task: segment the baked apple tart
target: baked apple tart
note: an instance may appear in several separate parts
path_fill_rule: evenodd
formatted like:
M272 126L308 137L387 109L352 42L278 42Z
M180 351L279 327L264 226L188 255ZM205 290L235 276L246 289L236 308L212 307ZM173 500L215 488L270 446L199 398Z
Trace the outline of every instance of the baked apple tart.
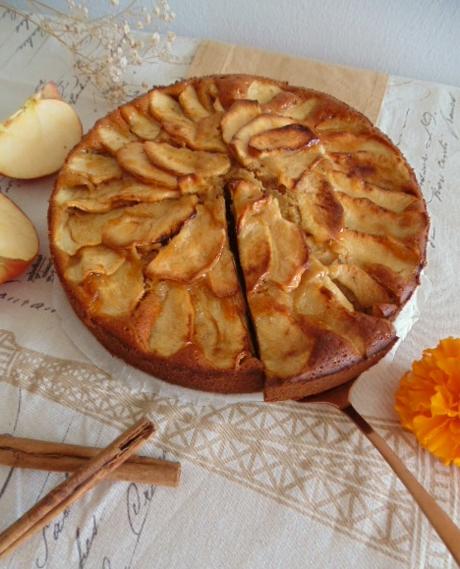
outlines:
M414 173L398 149L361 114L329 95L257 76L227 75L191 79L153 90L99 120L70 155L59 174L49 207L50 244L57 272L75 312L109 352L163 380L196 389L225 393L263 391L267 400L298 399L345 382L376 363L397 340L392 323L417 286L425 258L428 216Z

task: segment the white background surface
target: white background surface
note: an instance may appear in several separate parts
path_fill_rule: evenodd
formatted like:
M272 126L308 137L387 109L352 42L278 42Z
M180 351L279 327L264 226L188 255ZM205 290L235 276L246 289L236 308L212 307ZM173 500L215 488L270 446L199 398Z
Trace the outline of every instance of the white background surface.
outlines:
M370 68L387 73L460 86L460 1L456 0L168 0L176 15L176 20L170 28L180 35L236 43L354 66ZM95 14L105 10L109 0L86 1ZM49 4L61 7L67 4L65 0L48 0ZM13 4L23 5L24 1L12 0ZM150 0L141 0L145 6L151 5ZM128 2L120 0L120 7Z

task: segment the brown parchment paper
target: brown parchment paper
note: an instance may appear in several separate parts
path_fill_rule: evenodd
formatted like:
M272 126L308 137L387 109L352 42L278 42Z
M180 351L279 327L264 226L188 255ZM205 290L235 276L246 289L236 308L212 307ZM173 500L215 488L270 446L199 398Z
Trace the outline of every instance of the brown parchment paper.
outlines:
M251 73L287 81L293 85L310 88L326 92L347 103L367 116L374 124L377 120L379 114L388 80L388 76L371 70L360 69L331 64L309 59L291 57L285 54L273 53L251 48L209 41L203 41L199 45L188 72L189 77L219 73Z

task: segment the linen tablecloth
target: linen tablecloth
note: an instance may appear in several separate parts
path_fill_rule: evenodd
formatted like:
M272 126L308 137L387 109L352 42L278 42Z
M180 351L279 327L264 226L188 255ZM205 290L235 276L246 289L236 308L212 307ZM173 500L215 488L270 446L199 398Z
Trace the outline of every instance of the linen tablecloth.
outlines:
M47 241L46 209L54 178L23 183L0 178L0 191L11 197L29 215L40 233L40 256L19 280L0 286L0 433L96 446L103 446L147 411L157 424L158 434L145 447L146 454L182 461L182 483L178 489L148 487L136 484L104 482L1 564L0 568L31 568L244 569L340 567L345 568L449 568L455 566L447 551L396 477L363 435L343 415L325 406L292 403L268 404L251 401L236 403L214 400L199 403L133 386L112 367L110 372L92 364L65 333L54 303L54 272ZM418 319L395 353L364 374L353 391L353 403L403 459L406 465L458 524L460 520L460 470L445 467L420 448L412 436L402 430L393 411L393 394L400 377L426 346L434 346L442 336L459 335L460 243L457 224L460 217L460 89L390 76L377 124L398 144L415 169L427 201L432 222L428 250L429 262L417 301ZM0 10L0 116L5 117L44 80L56 80L65 98L74 104L86 129L109 109L91 88L72 73L69 56L30 24ZM0 467L0 530L8 526L62 479L63 475ZM139 83L164 84L185 76L198 42L179 38L175 49L183 58L182 64L145 65L134 79Z

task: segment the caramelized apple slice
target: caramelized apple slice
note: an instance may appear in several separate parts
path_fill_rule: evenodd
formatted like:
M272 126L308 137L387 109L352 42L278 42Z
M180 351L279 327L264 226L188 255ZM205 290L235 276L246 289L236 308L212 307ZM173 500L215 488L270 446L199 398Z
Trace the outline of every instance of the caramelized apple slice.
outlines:
M233 207L235 211L238 224L239 224L245 213L245 212L249 210L251 205L262 198L264 198L264 194L262 190L262 187L258 181L250 178L251 179L239 179L230 183L229 186L232 196Z
M150 117L139 111L134 105L129 104L121 107L120 111L123 117L129 125L132 132L140 138L144 140L155 140L160 133L161 129L160 125Z
M225 225L217 222L210 207L203 205L198 205L196 209L196 216L188 220L183 226L181 230L158 254L150 263L147 268L147 274L152 277L184 282L192 282L211 269L219 260L226 238ZM223 208L223 201L221 197L219 208Z
M344 220L344 214L342 205L337 199L329 183L323 178L311 172L307 171L300 179L295 186L295 197L301 217L301 223L302 227L307 233L312 235L317 242L326 242L337 237L343 226Z
M210 288L215 295L220 298L230 296L236 295L240 290L236 272L236 269L233 257L228 247L228 243L226 242L222 251L222 253L218 261L207 275L207 281Z
M71 254L75 253L81 247L90 245L94 246L102 243L102 233L104 225L117 217L121 216L123 212L115 209L106 213L97 214L78 212L74 212L69 216L67 224L74 246L67 248L67 252Z
M380 285L367 273L362 269L355 265L343 264L335 262L328 269L330 277L342 287L346 292L351 293L354 301L363 309L368 309L376 307L381 304L391 304L392 301L386 290Z
M415 197L403 192L386 189L382 189L365 181L357 175L350 174L334 169L334 165L327 160L321 160L314 166L315 170L322 171L336 191L344 193L354 198L364 198L385 209L396 213L400 213L409 208L411 209L419 204L419 200Z
M271 100L277 93L281 92L281 87L270 80L258 79L254 80L252 77L244 75L233 75L235 76L220 77L215 80L218 90L219 97L224 107L229 108L231 104L238 100L243 99L254 100L261 104L265 103Z
M380 285L387 291L391 298L395 300L399 306L402 306L408 299L416 284L415 271L412 275L403 273L400 274L388 266L385 265L378 262L371 262L363 265L363 269ZM386 311L383 311L383 315L386 315Z
M335 132L340 133L369 134L373 128L371 122L365 117L338 100L333 100L329 99L323 99L315 105L304 119L305 123L312 128L315 132L319 132L323 135L331 134Z
M344 224L349 229L375 235L389 235L408 244L412 243L411 236L419 236L423 234L423 229L426 225L426 217L424 213L413 211L397 214L382 208L366 199L360 198L351 198L347 194L338 192L337 197L344 210Z
M163 127L170 135L183 141L189 143L193 141L195 137L196 129L195 123L190 119L185 116L178 102L172 97L159 90L154 90L150 96L150 110L153 116L161 123Z
M288 290L297 286L301 276L306 267L308 260L308 250L301 230L293 223L283 218L280 210L278 201L271 195L263 212L263 216L270 231L271 251L271 257L269 273L269 279L280 285L283 289Z
M216 112L209 116L202 118L196 125L196 130L194 139L189 142L190 147L197 150L205 150L213 152L226 152L227 149L222 139L221 126L221 120L224 113Z
M130 314L136 306L144 294L144 282L141 264L133 259L131 260L125 260L122 264L115 272L110 275L90 275L84 282L84 287L94 295L95 300L91 305L91 311L95 314L100 316L117 317Z
M326 117L314 122L315 131L321 134L324 134L348 132L355 134L366 134L372 131L372 124L364 117L359 116L356 112L348 111L346 112L342 112L335 115Z
M74 241L70 233L68 225L69 215L68 210L61 208L53 208L53 217L52 222L55 234L54 237L54 244L58 250L72 256L78 250L78 246Z
M182 195L191 194L205 194L209 192L209 190L215 187L208 179L192 174L191 175L181 176L178 179L179 190Z
M108 117L98 121L94 131L96 132L102 145L113 154L131 142L138 140L136 136L132 134L127 125L118 113L113 113Z
M253 119L239 130L232 138L231 145L234 149L237 156L239 158L243 165L249 165L255 160L249 155L248 144L250 139L260 133L285 126L294 122L292 119L275 115L266 114L262 114Z
M399 156L395 154L393 146L385 139L381 136L375 133L363 135L356 135L352 133L341 132L339 133L332 133L328 135L323 135L322 140L323 144L328 152L333 153L345 153L347 154L359 152L367 152L371 154L378 160L379 158L390 161L392 163L400 163Z
M325 286L326 276L322 282L317 280L309 281L304 278L295 293L295 305L298 312L308 317L310 321L337 334L351 343L357 353L364 357L374 353L389 343L394 336L393 326L387 320L359 313L347 308L334 292L333 283L329 282L329 286Z
M196 287L192 292L195 311L194 336L195 342L201 349L207 360L219 369L234 369L242 356L247 350L247 331L243 321L241 304L235 298L218 298L214 296L203 287Z
M176 353L186 345L190 340L193 334L194 316L194 311L190 295L186 288L171 283L161 282L155 286L149 299L150 303L154 302L154 308L156 315L153 326L150 333L149 344L152 351L163 357L169 357Z
M111 275L119 268L124 261L124 256L104 246L96 246L94 247L85 247L81 248L76 258L74 258L72 264L66 269L65 274L66 279L76 283L82 282L85 278L91 274L100 274Z
M68 170L77 175L76 179L82 183L86 180L95 185L114 179L118 179L122 177L122 171L116 160L111 157L95 153L85 150L81 150L72 154L69 159L63 173L66 174Z
M164 187L139 183L134 179L116 180L99 185L96 190L91 191L74 188L61 187L55 197L56 203L71 208L79 209L83 211L97 213L107 212L115 207L132 202L141 202L152 203L163 200L177 197L178 193L173 190L169 190Z
M308 269L303 275L302 280L303 286L307 282L311 283L315 282L317 285L329 290L333 295L335 301L348 311L353 312L354 310L354 305L333 280L329 277L329 266L324 264L316 257L312 254ZM304 300L308 302L308 298Z
M340 235L340 239L336 241L334 247L341 257L342 261L360 266L368 264L378 264L386 266L404 278L412 279L414 275L414 272L420 261L419 254L412 249L406 247L388 237L371 235L358 232L352 230L344 229Z
M350 133L335 133L322 136L321 140L326 152L330 154L330 158L335 162L342 165L341 169L345 166L347 173L352 172L367 181L386 189L403 191L408 193L417 195L418 191L412 173L402 157L388 141L378 134L357 135Z
M289 117L297 121L304 121L313 110L315 109L319 102L319 98L311 97L305 99L305 97L291 92L282 91L267 103L263 105L263 112L277 114Z
M283 115L291 118L297 121L308 121L309 116L311 115L319 104L319 98L311 97L287 108L279 113Z
M215 78L216 93L223 105L225 109L228 109L235 101L243 99L248 99L247 95L247 91L252 79L251 77L243 75L228 75Z
M250 291L254 290L262 279L268 275L272 260L272 247L270 231L267 225L262 218L253 212L247 212L239 228L238 235L238 244L245 280L247 290Z
M210 114L206 108L202 105L199 99L196 91L193 85L189 84L185 88L180 94L178 98L181 106L187 116L191 119L196 122L206 117Z
M205 177L223 175L230 169L230 161L227 155L222 154L191 150L187 148L178 148L166 143L146 142L144 146L146 153L151 161L160 167L168 170L180 175L197 174Z
M261 356L268 376L283 378L291 377L301 373L307 365L313 345L313 340L305 334L300 326L296 323L295 318L284 309L272 303L268 304L264 298L255 293L248 298L255 324Z
M176 233L183 223L194 213L197 200L196 196L185 196L177 200L171 201L163 201L151 204L141 204L125 209L123 215L111 221L104 226L102 234L102 241L112 247L127 247L134 244L158 242Z
M267 156L274 152L285 151L295 151L318 142L318 138L314 134L309 128L299 124L291 124L266 131L252 136L249 140L248 145L250 153L259 156Z
M154 166L148 158L145 151L143 143L138 142L127 145L117 153L117 159L122 167L129 172L145 181L155 183L173 189L177 187L177 178L169 173ZM156 144L149 141L144 144Z
M217 87L213 78L201 78L194 86L196 90L198 98L201 104L205 107L207 111L212 112L220 109L216 109L215 104L218 99L218 95L219 95Z
M246 210L240 220L238 230L238 244L248 292L254 290L262 280L276 283L284 289L289 290L297 285L308 261L308 250L301 231L296 225L282 217L278 202L272 195L252 203Z
M218 151L225 151L225 147L222 140L220 130L220 114L216 113L209 116L204 116L196 123L184 115L181 107L177 101L170 96L158 90L154 90L150 96L150 109L152 113L161 123L165 131L175 139L185 143L192 148L199 150Z
M250 84L247 90L246 98L250 100L256 100L258 103L263 104L267 103L272 100L275 95L279 94L282 90L279 86L269 81L254 80Z
M307 170L312 166L321 154L321 144L314 144L296 152L274 152L261 160L263 167L277 180L279 184L283 185L287 188L291 189L303 174Z
M227 112L223 115L221 122L222 133L223 139L226 143L230 143L234 135L245 125L257 116L261 114L261 106L255 101L243 100L239 100L234 102Z

